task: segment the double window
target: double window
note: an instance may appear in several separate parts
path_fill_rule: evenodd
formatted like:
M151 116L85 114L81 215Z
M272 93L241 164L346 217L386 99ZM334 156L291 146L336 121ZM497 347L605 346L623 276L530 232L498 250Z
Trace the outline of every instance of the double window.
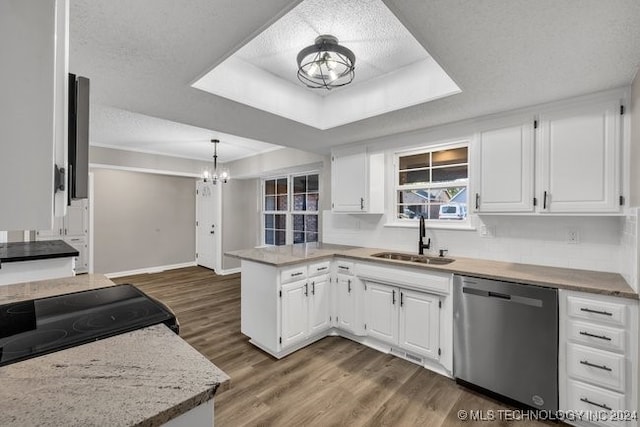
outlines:
M468 146L466 143L396 154L396 200L395 207L398 220L403 221L415 219L421 216L428 220L447 221L463 221L467 220L468 178Z
M319 175L315 173L299 175L292 175L266 179L263 180L263 245L283 245L293 243L318 242L319 223Z

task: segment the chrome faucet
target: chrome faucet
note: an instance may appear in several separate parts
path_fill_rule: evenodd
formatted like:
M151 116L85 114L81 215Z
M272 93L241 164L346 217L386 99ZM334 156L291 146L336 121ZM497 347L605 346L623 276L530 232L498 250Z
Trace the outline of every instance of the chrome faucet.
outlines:
M430 245L431 241L429 237L426 244L423 241L424 236L425 238L426 233L426 229L424 217L423 215L420 215L419 222L419 231L418 254L420 255L424 255L424 249L430 249Z

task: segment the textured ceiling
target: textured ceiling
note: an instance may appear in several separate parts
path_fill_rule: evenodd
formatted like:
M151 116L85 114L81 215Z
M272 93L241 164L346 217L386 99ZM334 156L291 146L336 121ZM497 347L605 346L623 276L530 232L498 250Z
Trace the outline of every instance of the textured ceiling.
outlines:
M322 34L329 34L338 38L340 44L352 50L356 57L356 77L352 86L428 58L428 54L424 49L380 0L361 0L357 1L331 0L305 0L234 54L249 63L297 85L301 85L297 78L297 67L296 58L299 51L308 45L312 45L316 37ZM323 91L313 91L313 93L323 96L336 92Z
M91 141L92 145L121 149L132 149L143 152L195 159L211 159L213 155L213 147L210 139L219 139L218 152L220 162L228 162L260 153L276 150L279 146L169 121L100 105L92 105Z
M202 74L240 48L295 6L298 1L270 0L192 0L185 2L170 0L71 0L70 45L70 71L92 78L92 102L134 112L261 141L324 153L332 146L407 131L630 84L640 64L640 2L636 0L537 0L533 3L528 0L383 0L389 8L464 91L460 94L323 131L191 88L194 77Z

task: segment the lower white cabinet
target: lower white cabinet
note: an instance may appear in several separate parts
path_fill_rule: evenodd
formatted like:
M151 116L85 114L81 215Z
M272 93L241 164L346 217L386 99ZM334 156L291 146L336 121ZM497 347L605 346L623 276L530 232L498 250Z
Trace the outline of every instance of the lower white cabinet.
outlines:
M578 420L569 423L580 426L617 426L638 427L638 420L619 421L612 418L619 418L638 410L638 301L627 299L571 291L559 290L559 408L564 411L582 411L586 414L606 414L589 420Z
M86 273L89 271L88 260L88 250L87 239L84 237L74 237L70 238L65 238L64 241L78 251L79 255L75 257L75 274Z
M435 359L439 358L440 296L405 289L369 281L365 281L365 328L368 336L399 347L410 352Z
M308 332L308 281L305 279L303 280L282 285L281 290L281 311L282 315L281 332L282 348L287 347L304 340Z
M331 314L330 309L331 298L329 282L329 275L325 275L311 278L308 288L308 325L309 335L314 335L330 328L331 324Z

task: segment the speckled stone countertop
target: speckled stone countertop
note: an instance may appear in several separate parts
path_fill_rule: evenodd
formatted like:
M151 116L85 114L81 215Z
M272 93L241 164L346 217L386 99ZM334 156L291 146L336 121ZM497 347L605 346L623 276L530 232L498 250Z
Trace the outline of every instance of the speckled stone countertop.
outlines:
M427 265L406 261L390 260L371 257L376 253L389 251L385 249L373 248L365 248L320 244L316 249L314 244L301 244L276 247L260 248L227 252L226 255L280 267L309 261L337 256L362 261L366 261L435 271L439 271L497 280L513 281L521 283L573 290L634 299L639 299L639 295L626 282L620 274L612 273L495 261L469 258L454 257L455 262L445 265Z
M0 368L0 426L96 426L100 425L119 426L158 426L212 399L217 390L229 388L229 377L181 338L162 324L149 327L4 366ZM0 286L0 304L58 295L117 285L104 276L91 274L66 278Z
M213 398L216 390L228 387L229 377L163 324L150 327L24 361L0 368L0 426L158 426Z
M81 275L63 278L20 283L0 286L0 304L10 303L65 294L75 292L113 286L117 285L103 275L97 274L84 274Z

